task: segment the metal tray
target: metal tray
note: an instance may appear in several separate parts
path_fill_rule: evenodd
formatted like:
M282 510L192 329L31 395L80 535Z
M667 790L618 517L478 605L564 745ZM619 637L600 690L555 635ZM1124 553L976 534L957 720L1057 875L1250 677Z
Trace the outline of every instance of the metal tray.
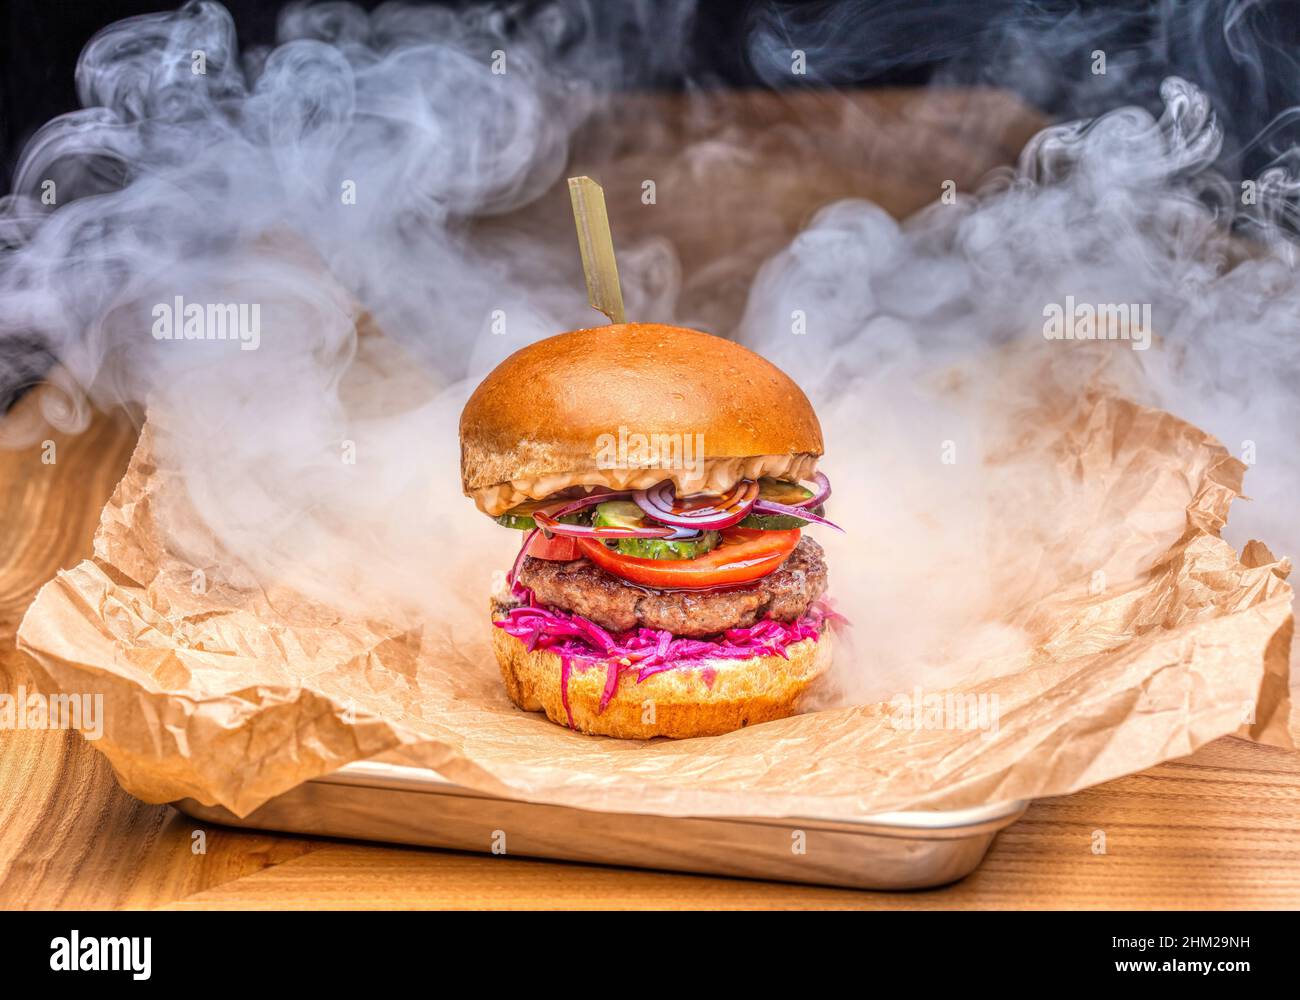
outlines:
M367 761L354 763L281 794L242 819L223 808L206 806L188 799L173 804L185 814L200 820L238 827L456 849L618 865L881 890L916 889L942 885L964 877L978 866L998 832L1020 817L1028 804L1018 800L965 810L880 813L849 822L801 818L702 818L602 812L514 800L458 786L427 769Z

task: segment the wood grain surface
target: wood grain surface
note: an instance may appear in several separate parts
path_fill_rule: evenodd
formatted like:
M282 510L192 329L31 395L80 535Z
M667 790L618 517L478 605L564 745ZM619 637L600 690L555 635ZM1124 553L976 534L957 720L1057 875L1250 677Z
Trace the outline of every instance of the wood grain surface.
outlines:
M872 893L264 834L203 826L165 806L144 805L121 792L103 758L75 733L0 731L0 905L9 908L641 908L1294 908L1300 906L1300 754L1225 737L1189 757L1064 798L1040 801L999 837L979 871L953 887L914 893ZM593 171L609 191L615 232L626 237L667 235L682 247L686 297L699 315L732 316L755 267L829 199L868 196L900 216L933 199L947 177L965 186L1014 155L1039 122L1013 102L989 93L916 96L898 91L839 100L815 95L779 100L750 95L712 97L711 114L735 120L739 147L759 151L744 164L745 188L733 163L695 197L746 202L757 221L721 226L686 203L656 217L652 228L617 208L652 170L669 179L683 166L664 167L658 141L691 142L691 127L705 135L709 117L696 105L690 120L627 149L618 170ZM43 433L30 447L0 451L0 690L12 690L29 675L12 639L21 615L42 583L87 555L100 509L125 466L137 432L124 416L97 414L82 434ZM790 157L784 115L821 121L816 158L791 171L770 166ZM40 425L41 389L27 395L1 426ZM703 283L694 277L718 248L744 245L747 251ZM57 461L42 462L44 439L55 442ZM1099 832L1105 834L1105 853L1095 852Z

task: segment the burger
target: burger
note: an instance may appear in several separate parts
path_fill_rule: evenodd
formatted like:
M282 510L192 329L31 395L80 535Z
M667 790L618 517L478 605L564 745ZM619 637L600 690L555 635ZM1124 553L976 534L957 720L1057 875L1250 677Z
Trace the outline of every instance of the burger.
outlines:
M824 517L830 482L815 468L824 448L819 422L806 396L788 376L760 356L732 342L691 329L633 322L568 332L531 344L507 358L475 389L460 418L462 488L481 511L520 536L518 557L491 601L492 641L509 696L517 706L584 733L626 738L710 736L789 716L830 664L833 613L824 599L828 577L822 549L804 529L834 525Z

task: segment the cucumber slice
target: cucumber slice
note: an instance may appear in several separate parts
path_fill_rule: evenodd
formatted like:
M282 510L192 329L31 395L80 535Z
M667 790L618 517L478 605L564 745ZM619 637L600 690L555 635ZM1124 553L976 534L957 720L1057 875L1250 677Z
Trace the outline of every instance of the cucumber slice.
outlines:
M638 528L642 526L645 516L640 507L634 502L624 500L622 501L607 501L596 506L592 516L592 527Z
M670 560L684 560L696 558L705 554L717 546L720 540L720 533L713 531L707 531L694 538L678 540L643 538L619 539L615 549L623 554L640 558Z
M813 492L797 483L763 476L759 481L759 499L766 500L787 505L792 505L809 499L814 496ZM768 530L786 530L803 527L810 522L789 515L752 513L739 523L738 527ZM824 507L819 506L810 512L820 516L824 515Z
M511 512L507 512L495 518L497 523L503 526L520 530L531 530L537 527L533 518L529 515L518 515Z
M704 532L695 537L675 540L643 538L608 539L605 543L620 553L639 558L673 560L693 559L710 551L720 542L719 532ZM598 527L639 528L646 524L646 516L638 505L629 501L610 501L597 506L593 514L592 525Z
M765 500L786 505L793 505L809 499L814 496L813 492L797 483L766 477L759 479L759 498Z

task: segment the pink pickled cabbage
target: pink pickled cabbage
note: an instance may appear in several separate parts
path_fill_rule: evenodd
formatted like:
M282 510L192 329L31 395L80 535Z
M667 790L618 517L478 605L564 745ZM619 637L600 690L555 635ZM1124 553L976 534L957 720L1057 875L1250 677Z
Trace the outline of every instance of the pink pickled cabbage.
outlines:
M528 650L544 649L560 656L562 667L562 697L570 729L574 725L568 699L568 680L576 660L580 670L602 665L606 671L606 681L598 711L603 712L616 691L621 673L636 672L638 684L659 672L682 667L703 667L710 687L716 672L707 666L709 661L734 660L777 655L788 659L788 645L820 636L824 624L845 621L825 602L814 603L801 618L789 623L767 618L750 627L729 629L716 639L705 640L677 637L667 631L641 627L625 633L612 634L581 615L533 604L528 593L529 603L512 608L493 623L524 643Z

